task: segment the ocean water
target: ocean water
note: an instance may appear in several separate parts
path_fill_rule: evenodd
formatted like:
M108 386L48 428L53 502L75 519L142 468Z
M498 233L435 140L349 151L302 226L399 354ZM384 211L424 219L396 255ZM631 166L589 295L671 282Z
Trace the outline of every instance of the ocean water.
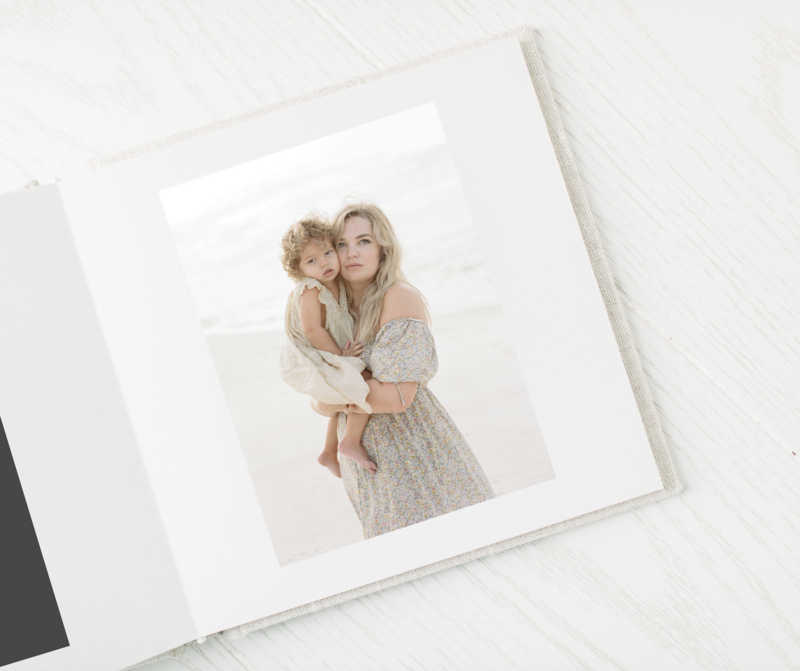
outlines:
M286 276L278 259L280 239L291 223L312 210L332 216L345 200L367 199L381 206L394 226L403 248L406 277L428 298L433 316L497 304L497 295L435 107L426 105L193 181L161 192L161 197L204 331L208 334L282 330L285 301L294 283Z

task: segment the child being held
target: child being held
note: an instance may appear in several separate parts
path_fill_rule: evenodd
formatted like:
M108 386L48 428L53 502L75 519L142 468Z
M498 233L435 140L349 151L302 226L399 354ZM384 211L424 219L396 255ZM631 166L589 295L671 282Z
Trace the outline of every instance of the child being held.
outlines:
M297 284L287 303L285 322L287 339L281 354L281 378L297 390L329 405L355 404L369 413L371 409L366 401L369 388L362 375L365 365L357 356L364 350L361 343L351 344L354 327L343 282L339 276L340 265L337 253L332 244L329 225L312 214L291 226L281 241L281 261L287 273ZM317 460L336 476L341 477L337 451L349 457L371 473L377 472L377 465L372 462L361 444L361 439L369 414L349 414L345 434L341 441L337 440L337 416L330 417L324 450Z

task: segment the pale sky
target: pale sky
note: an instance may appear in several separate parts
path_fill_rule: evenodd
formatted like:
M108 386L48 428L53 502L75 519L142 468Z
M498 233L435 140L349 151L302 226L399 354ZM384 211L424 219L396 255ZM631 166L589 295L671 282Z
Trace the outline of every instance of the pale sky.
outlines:
M293 285L278 262L279 241L291 223L314 209L332 216L349 196L376 202L392 221L405 252L408 278L424 292L436 313L496 302L495 294L438 115L432 103L166 189L159 193L206 333L282 329L284 302Z

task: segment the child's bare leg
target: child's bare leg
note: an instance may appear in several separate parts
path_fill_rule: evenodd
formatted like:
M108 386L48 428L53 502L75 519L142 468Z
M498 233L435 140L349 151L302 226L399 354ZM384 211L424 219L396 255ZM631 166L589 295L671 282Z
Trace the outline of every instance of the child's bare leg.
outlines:
M323 451L318 458L318 462L329 469L334 476L341 478L340 468L337 451L338 445L337 429L338 415L330 417L327 429L325 446Z
M377 471L377 465L371 461L361 443L361 439L365 428L370 416L365 414L348 413L346 429L344 436L338 445L338 451L354 460L361 466L373 474Z

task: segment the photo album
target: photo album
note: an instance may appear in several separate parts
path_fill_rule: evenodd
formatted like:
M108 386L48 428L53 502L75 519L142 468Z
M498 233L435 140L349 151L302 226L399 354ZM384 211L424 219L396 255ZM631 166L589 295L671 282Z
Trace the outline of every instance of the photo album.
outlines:
M671 495L681 490L530 28L524 27L101 160L80 175L0 196L0 496L3 542L0 611L0 666L22 670L123 669L213 635L233 637Z

